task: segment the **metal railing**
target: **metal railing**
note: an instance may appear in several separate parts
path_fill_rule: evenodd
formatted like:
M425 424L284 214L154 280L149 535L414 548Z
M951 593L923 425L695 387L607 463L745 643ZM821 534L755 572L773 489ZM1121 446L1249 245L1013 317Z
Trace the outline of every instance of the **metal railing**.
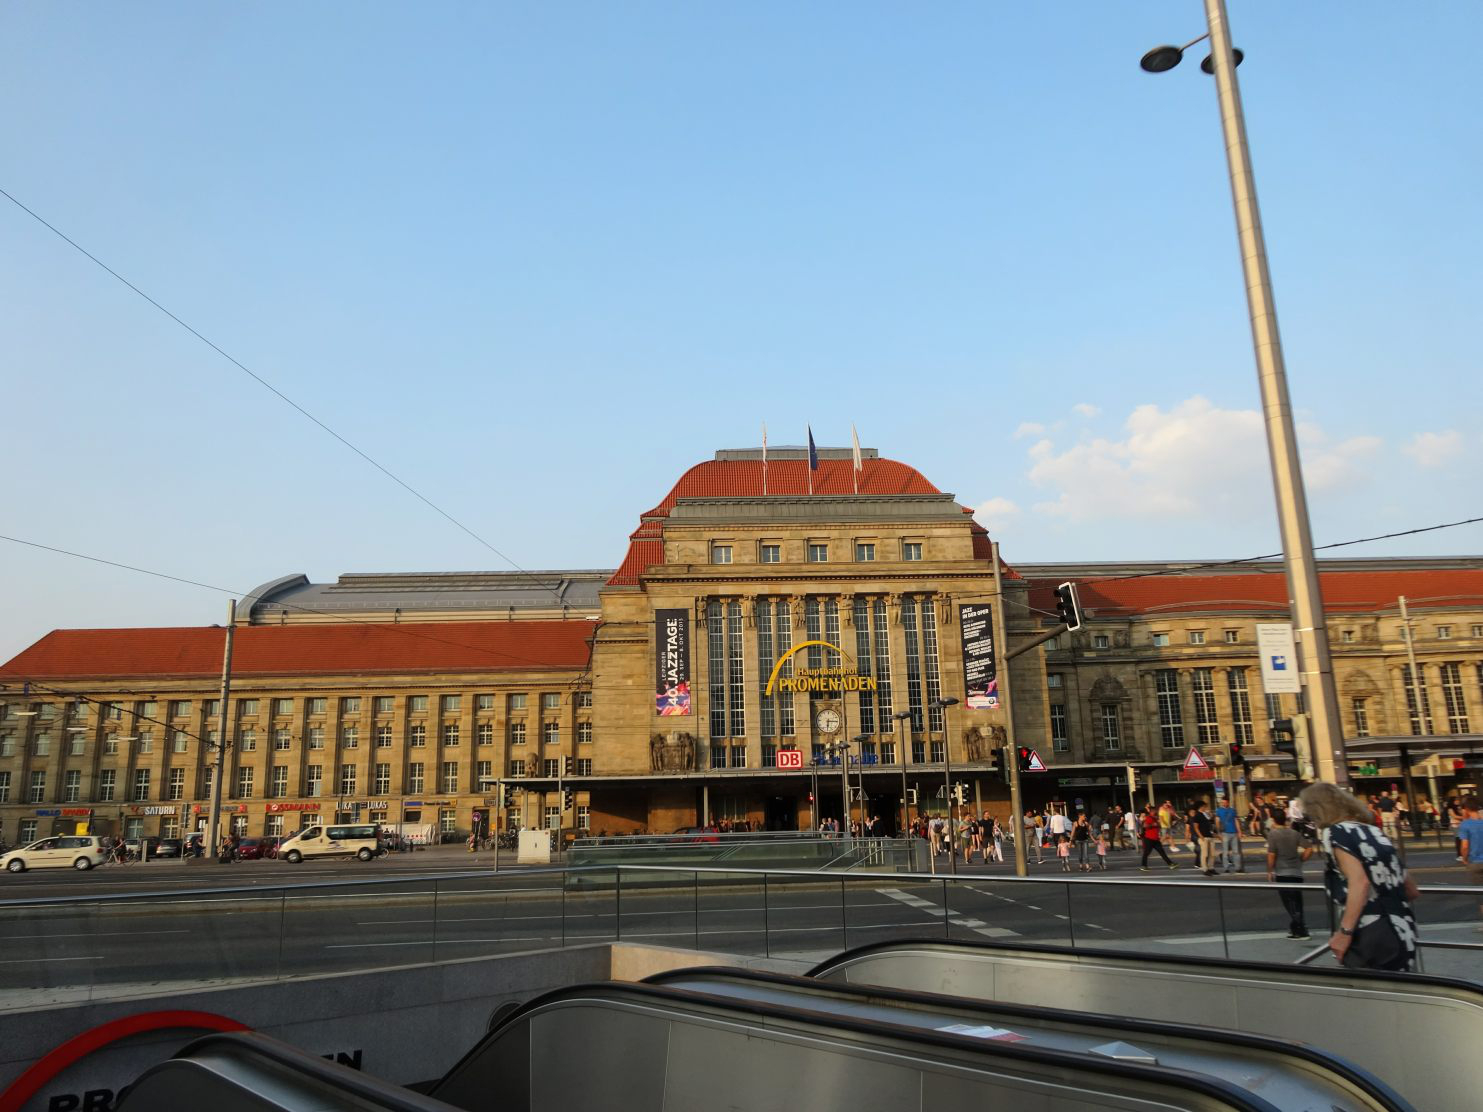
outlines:
M1321 936L1306 944L1289 939L1278 885L1250 882L1083 877L1033 878L622 864L578 869L480 870L423 876L0 900L0 1007L21 1008L108 996L182 991L198 985L273 980L615 941L809 960L868 942L910 938L1005 941L1261 961L1302 962L1322 957ZM1483 942L1475 941L1483 887L1425 886L1416 905L1427 972L1483 979ZM1315 922L1332 927L1332 909L1320 886L1287 886L1303 893Z

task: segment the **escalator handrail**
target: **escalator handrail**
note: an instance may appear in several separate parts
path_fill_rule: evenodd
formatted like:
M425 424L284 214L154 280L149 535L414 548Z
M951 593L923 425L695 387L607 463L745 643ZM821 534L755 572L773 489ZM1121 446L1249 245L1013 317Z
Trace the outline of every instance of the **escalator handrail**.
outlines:
M379 1102L389 1112L460 1112L451 1105L309 1053L256 1031L212 1033L193 1040L184 1046L170 1059L153 1065L119 1093L117 1103L123 1104L128 1092L153 1073L167 1067L171 1062L195 1058L205 1052L223 1050L230 1054L264 1059L317 1081L333 1085L353 1095Z
M625 996L676 1011L686 1004L715 1013L735 1013L759 1019L773 1019L957 1051L968 1050L980 1055L1060 1069L1105 1074L1148 1084L1193 1090L1248 1112L1283 1112L1262 1097L1218 1078L1166 1066L1151 1066L1108 1058L1091 1059L1079 1054L1021 1044L993 1042L964 1035L898 1026L878 1021L751 1001L739 1000L643 983L644 982L587 982L547 992L528 1001L482 1038L429 1090L433 1094L509 1029L545 1009L593 997L619 1003Z
M937 993L839 981L818 981L809 977L739 967L701 966L662 971L644 978L642 983L659 985L701 977L714 976L733 980L754 981L802 990L814 984L823 991L861 997L876 997L913 1005L933 1005L965 1011L985 1010L1008 1016L1105 1029L1123 1039L1128 1032L1188 1041L1204 1039L1287 1057L1298 1058L1337 1075L1371 1095L1381 1106L1396 1112L1414 1112L1414 1106L1380 1078L1344 1058L1308 1044L1224 1028L1122 1016L1112 1018L1102 1014L1035 1005L989 1001Z
M970 951L1011 956L1019 954L1060 958L1068 965L1075 965L1080 957L1106 959L1169 967L1202 968L1229 974L1246 972L1306 983L1328 980L1341 984L1416 990L1419 986L1446 990L1457 995L1460 1002L1483 1008L1483 985L1461 979L1420 973L1300 966L1289 963L1255 962L1198 956L1171 955L1080 946L1075 949L1037 943L1016 943L960 939L948 940L938 937L884 939L843 950L809 969L803 976L816 978L874 953L917 948Z

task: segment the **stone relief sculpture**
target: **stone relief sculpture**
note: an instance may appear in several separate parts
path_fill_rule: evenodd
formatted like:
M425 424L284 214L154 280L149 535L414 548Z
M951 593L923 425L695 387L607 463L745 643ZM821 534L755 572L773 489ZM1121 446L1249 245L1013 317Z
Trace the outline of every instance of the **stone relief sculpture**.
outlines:
M969 762L978 762L988 759L989 748L988 739L979 725L965 728L962 735L966 757Z
M694 734L672 731L667 735L657 733L651 734L650 744L651 772L672 772L693 771L696 766L696 738Z

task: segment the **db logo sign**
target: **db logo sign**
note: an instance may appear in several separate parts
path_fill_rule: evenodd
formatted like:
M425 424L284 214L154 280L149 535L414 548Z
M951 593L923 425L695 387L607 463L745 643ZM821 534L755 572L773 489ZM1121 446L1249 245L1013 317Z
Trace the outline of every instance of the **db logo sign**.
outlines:
M795 749L779 749L776 754L776 767L780 769L788 769L801 770L803 766L803 755L801 750Z

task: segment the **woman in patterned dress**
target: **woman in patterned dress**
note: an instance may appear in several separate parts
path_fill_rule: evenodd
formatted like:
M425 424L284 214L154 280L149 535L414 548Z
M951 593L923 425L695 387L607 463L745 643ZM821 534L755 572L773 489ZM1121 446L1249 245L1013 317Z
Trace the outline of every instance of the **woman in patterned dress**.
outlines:
M1373 823L1368 807L1349 792L1332 784L1320 782L1309 785L1298 796L1304 815L1318 827L1321 845L1328 859L1324 884L1333 902L1341 908L1338 927L1328 943L1339 962L1354 967L1412 971L1416 956L1417 930L1411 905L1418 893L1390 839ZM1380 936L1374 945L1363 945L1351 955L1357 934ZM1392 956L1365 961L1358 951L1382 952L1394 948ZM1391 930L1399 946L1387 946Z

